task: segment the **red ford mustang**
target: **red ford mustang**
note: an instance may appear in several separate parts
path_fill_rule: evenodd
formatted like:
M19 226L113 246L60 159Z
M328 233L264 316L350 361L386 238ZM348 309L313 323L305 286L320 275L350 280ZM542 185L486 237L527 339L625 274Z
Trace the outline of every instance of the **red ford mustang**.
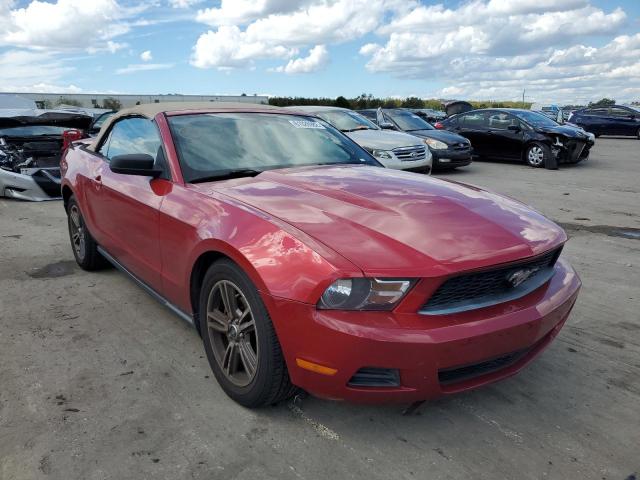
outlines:
M93 143L75 143L61 160L63 193L74 256L81 267L91 271L110 261L199 331L213 372L226 394L245 406L260 406L284 399L300 387L320 397L361 402L413 402L472 388L515 374L542 351L558 333L575 302L581 281L560 254L567 237L561 228L521 203L477 188L425 176L382 168L368 153L320 119L274 107L228 104L153 104L125 110L109 119Z

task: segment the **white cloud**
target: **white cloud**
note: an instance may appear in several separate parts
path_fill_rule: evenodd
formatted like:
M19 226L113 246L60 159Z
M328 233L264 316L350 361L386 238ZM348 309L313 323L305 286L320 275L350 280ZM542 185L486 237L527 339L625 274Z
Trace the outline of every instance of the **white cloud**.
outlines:
M20 88L42 83L45 77L48 83L56 82L64 76L74 72L74 68L60 61L53 56L45 52L36 52L20 50L10 50L0 53L0 91L15 91Z
M169 0L168 2L171 7L176 8L189 8L194 5L201 3L204 0Z
M120 68L116 70L116 74L120 75L127 74L135 73L143 71L159 70L170 69L176 65L172 63L158 63L154 64L148 63L144 63L142 64L131 64L126 67Z
M65 93L69 94L82 93L82 89L72 84L66 85L57 85L46 83L37 83L35 84L3 87L3 90L15 93Z
M145 50L147 51L143 51L140 55L140 59L145 62L151 61L153 59L152 54L150 50Z
M22 8L14 8L13 2L4 2L0 10L0 45L52 51L78 50L85 49L90 52L109 51L113 53L125 45L112 40L128 32L132 25L126 21L148 8L145 3L135 7L123 7L115 0L58 0L52 3L38 0L33 0Z
M113 54L120 50L127 48L129 45L126 43L121 43L110 40L105 43L100 45L94 46L90 46L86 48L86 52L93 55L99 53L108 52Z
M198 11L197 17L197 21L213 26L246 24L244 23L275 13L285 13L299 9L300 7L310 3L311 0L222 0L219 7L208 8Z
M329 55L325 45L317 45L309 51L309 55L306 57L298 58L290 60L286 65L275 68L274 71L290 74L309 73L318 71L325 67L329 60Z
M298 50L249 39L246 33L241 31L237 26L222 26L216 31L209 31L199 37L193 51L191 64L199 68L208 68L215 67L219 69L225 69L243 67L248 66L251 60L259 58L287 58L295 54Z
M590 4L588 0L472 0L452 9L441 5L420 5L401 15L397 15L375 31L384 41L362 45L359 54L368 57L367 69L372 72L386 72L398 77L445 81L447 85L437 93L445 97L461 97L491 99L516 99L526 87L530 99L554 96L557 101L597 95L597 87L615 89L611 82L598 85L608 71L616 71L621 75L635 73L634 63L640 59L640 52L631 47L632 39L620 37L601 48L579 44L580 40L598 35L613 35L626 23L626 14L620 7L607 12Z
M301 49L329 43L341 43L360 38L380 26L388 13L405 11L407 5L414 5L413 0L344 0L295 2L284 0L265 0L253 2L241 0L236 2L223 1L220 7L199 12L198 19L209 24L220 25L216 31L210 30L200 36L194 48L191 63L198 68L239 68L251 66L254 60L273 58L292 58ZM241 25L247 21L251 22L242 30ZM227 25L227 21L238 24Z

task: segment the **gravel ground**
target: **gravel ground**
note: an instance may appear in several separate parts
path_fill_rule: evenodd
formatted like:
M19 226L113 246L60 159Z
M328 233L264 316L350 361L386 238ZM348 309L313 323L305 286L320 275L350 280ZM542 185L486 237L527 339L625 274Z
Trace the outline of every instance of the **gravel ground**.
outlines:
M640 140L600 138L588 162L556 171L536 170L518 164L480 163L440 176L485 187L521 199L564 226L571 237L564 252L579 272L585 285L565 329L539 359L515 377L482 389L424 404L411 415L402 416L400 406L364 407L309 398L257 411L244 410L227 398L212 378L198 334L115 270L89 274L78 269L72 259L61 202L21 203L0 199L0 479L312 479L316 478L357 479L631 479L640 466Z

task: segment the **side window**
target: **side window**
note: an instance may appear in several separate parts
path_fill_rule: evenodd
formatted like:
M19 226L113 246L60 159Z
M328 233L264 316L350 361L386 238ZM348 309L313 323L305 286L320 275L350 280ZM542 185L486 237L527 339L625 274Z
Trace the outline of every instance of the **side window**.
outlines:
M161 141L156 126L152 121L142 118L127 118L116 123L112 129L108 140L109 144L108 151L106 156L110 159L119 155L141 153L151 155L155 160L161 148Z
M587 115L594 116L607 116L608 114L608 109L606 108L596 108L592 109L586 110L585 114Z
M486 116L485 112L470 112L472 113L465 114L461 117L459 122L461 126L468 128L483 128L487 126L486 120Z
M634 113L624 108L618 107L613 107L612 106L610 115L616 117L622 117L626 118L631 116Z
M357 112L369 119L375 122L376 118L376 113L371 111L360 111L362 112Z
M506 130L510 126L519 126L518 120L514 117L508 114L504 113L491 113L489 117L488 126L493 129L501 129Z

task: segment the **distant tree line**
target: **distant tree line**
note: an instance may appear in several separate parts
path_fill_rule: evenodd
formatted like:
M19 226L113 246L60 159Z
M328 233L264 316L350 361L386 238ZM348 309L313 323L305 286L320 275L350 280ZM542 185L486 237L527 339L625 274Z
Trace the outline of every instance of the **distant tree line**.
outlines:
M78 107L82 107L82 103L78 100L72 98L64 97L60 97L54 102L46 100L39 102L42 106L41 108L47 109L51 109L61 105L73 106ZM117 99L113 97L106 97L103 102L102 105L98 104L93 105L94 108L101 108L113 110L121 110L122 106L121 102Z
M354 98L348 98L341 96L336 98L320 97L269 97L269 105L282 106L312 105L331 106L353 109L384 108L429 108L437 110L443 110L443 101L438 99L422 99L417 97L395 98L377 98L370 94L362 94ZM529 108L532 104L529 102L497 101L469 101L476 108Z

